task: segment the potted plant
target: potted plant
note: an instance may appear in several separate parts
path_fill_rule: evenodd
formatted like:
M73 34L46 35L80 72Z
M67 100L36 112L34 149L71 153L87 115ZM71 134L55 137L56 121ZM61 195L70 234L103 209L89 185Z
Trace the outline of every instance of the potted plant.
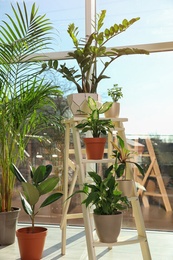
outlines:
M109 110L105 112L105 117L108 118L115 118L119 117L120 109L120 103L117 101L123 97L122 88L123 87L118 87L118 84L114 84L112 88L110 89L108 89L108 97L109 95L112 99L113 103Z
M11 170L15 177L20 181L22 186L23 192L20 193L21 201L24 210L26 214L28 214L31 220L32 226L28 227L21 228L16 231L16 235L18 239L19 248L21 257L21 259L29 260L34 259L41 259L42 254L44 246L45 238L48 230L44 227L35 227L35 218L41 208L49 205L62 197L62 193L56 192L57 193L52 193L59 181L59 178L55 176L50 176L52 169L52 165L41 165L36 168L32 167L30 169L30 177L31 181L29 182L24 178L22 174L17 167L13 164L11 164ZM43 202L39 204L40 198L46 194L51 193Z
M107 174L112 171L115 176L116 176L118 183L118 188L128 197L134 196L133 195L134 183L133 179L134 179L129 170L129 165L135 165L138 169L142 176L144 176L144 171L142 167L136 162L132 160L133 156L134 156L135 152L131 151L130 150L126 148L124 141L121 137L117 135L117 143L113 142L112 143L113 149L113 153L112 157L115 158L114 164L110 166L107 170Z
M113 243L117 241L117 238L120 232L122 220L122 210L126 209L129 205L129 202L126 196L123 196L121 191L117 187L118 183L116 182L115 178L111 172L107 173L103 179L95 172L88 172L91 179L91 183L84 183L83 189L75 192L72 196L77 193L85 193L85 199L81 202L87 206L85 207L92 206L93 208L93 213L96 230L97 234L99 238L100 242L107 243Z
M94 32L90 35L84 38L78 38L79 32L78 27L74 23L70 23L67 31L74 45L74 51L68 52L68 56L76 61L78 68L74 66L69 68L64 64L59 66L57 60L51 60L47 63L43 63L42 67L42 71L52 68L56 70L57 72L62 74L62 76L75 85L78 93L81 93L82 98L80 99L82 104L84 98L88 98L92 94L97 92L98 85L102 79L110 78L105 73L106 69L118 58L124 55L141 54L149 54L147 50L132 48L117 48L115 47L110 50L107 50L106 46L109 41L120 34L124 32L131 26L140 19L139 17L130 19L130 20L125 19L119 24L114 23L110 28L103 29L105 19L106 15L106 10L102 10L97 16L96 22L93 27L94 27ZM73 97L69 96L68 100L70 108L76 108L75 112L80 109L79 95L74 94L74 105L73 102ZM100 59L101 63L100 61L100 70L97 65ZM95 97L99 95L94 94Z
M17 2L17 7L12 5L13 14L7 16L7 21L2 21L0 28L0 170L1 174L0 179L0 224L1 228L0 237L0 245L6 245L14 243L15 235L16 221L18 217L18 210L11 205L15 181L15 177L10 170L10 165L12 162L17 164L25 158L25 149L32 135L36 135L40 131L46 128L51 124L55 122L55 118L51 117L47 111L50 108L56 109L52 97L59 96L61 92L56 87L45 81L37 76L39 72L40 68L38 63L32 61L30 55L45 50L50 42L50 36L51 24L45 15L38 15L38 10L34 4L29 12L24 2L22 7Z
M111 128L113 128L114 127L112 123L111 119L102 119L100 118L100 114L102 114L109 109L112 104L112 102L106 102L100 106L99 107L97 103L92 97L88 97L88 99L87 104L90 112L89 113L85 119L84 119L78 124L76 126L77 129L82 130L82 133L87 133L85 132L91 131L92 137L86 137L85 136L84 141L86 148L87 159L102 159L104 151L104 147L106 142L106 138L105 137L101 137L101 134L105 135L108 133L106 132L111 132Z

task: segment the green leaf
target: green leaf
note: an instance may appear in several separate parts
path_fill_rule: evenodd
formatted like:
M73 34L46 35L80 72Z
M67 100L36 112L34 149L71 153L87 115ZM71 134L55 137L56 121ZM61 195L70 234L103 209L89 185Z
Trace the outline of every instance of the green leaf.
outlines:
M119 167L116 169L116 174L119 179L124 173L126 166L126 165L127 164L123 163L117 166Z
M104 31L106 39L108 39L110 35L110 31L108 29L104 29L106 30Z
M53 67L52 64L52 60L50 60L48 61L48 65L51 69Z
M129 23L127 19L124 19L122 22L123 26L128 27L129 25Z
M21 200L23 208L26 213L31 216L33 214L33 210L32 210L31 206L22 194L20 193Z
M88 172L89 175L94 181L95 182L98 184L102 183L101 182L101 176L99 175L95 172Z
M91 97L89 95L88 100L88 105L91 110L92 111L96 109L97 109L97 105L95 100Z
M61 198L63 195L62 193L56 193L52 194L44 200L45 201L41 204L40 208L42 208L49 205L54 202Z
M52 170L52 165L48 165L44 166L45 165L40 165L33 173L33 181L36 185L38 184L47 178L50 174Z
M114 24L114 29L116 33L119 31L119 27L118 24Z
M13 163L12 165L11 163L10 168L12 172L16 177L18 180L18 181L22 182L26 182L26 180L18 169Z
M22 185L25 196L28 202L32 207L34 205L38 202L39 198L39 193L36 187L34 186L30 183L26 182L22 182Z
M86 204L86 208L87 207L91 204L94 204L95 202L95 200L96 202L99 197L98 193L96 192L91 192L88 196L82 203L82 204Z
M132 18L129 22L130 26L131 25L137 21L140 20L140 17L135 17L137 18Z
M59 181L59 178L55 176L54 176L50 178L49 178L42 182L40 184L37 188L39 192L40 195L42 195L50 192L53 191L53 190L57 185Z
M100 33L99 33L97 37L97 41L99 45L99 46L103 43L104 39L103 32L102 32Z
M53 64L53 68L56 70L58 67L58 60L54 60Z
M138 163L134 162L131 163L135 164L139 171L142 175L143 177L144 175L144 170Z
M111 26L110 29L110 35L113 36L115 32L115 30L114 26Z
M95 110L93 111L91 117L92 115L92 120L99 120L99 110Z
M98 26L97 31L99 31L103 25L104 24L104 20L106 15L106 10L102 10L100 14L98 16L98 23L97 21Z
M99 114L102 114L109 110L113 103L114 102L106 102L100 107L99 112Z

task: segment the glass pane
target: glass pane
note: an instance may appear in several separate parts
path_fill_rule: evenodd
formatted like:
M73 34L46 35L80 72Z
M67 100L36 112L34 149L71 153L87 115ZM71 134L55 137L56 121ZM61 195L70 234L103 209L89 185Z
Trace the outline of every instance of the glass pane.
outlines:
M59 51L71 50L73 47L67 33L68 25L71 23L75 23L75 25L80 27L81 38L82 37L84 37L85 33L84 34L85 26L85 1L75 0L77 1L56 1L52 0L48 1L36 0L38 1L35 1L37 7L40 15L46 14L46 17L49 18L53 25L54 29L54 33L53 38L54 38L52 46L53 49L51 51ZM0 14L1 20L5 20L6 18L5 13L11 14L11 2L16 8L16 1L12 1L6 0L8 1L0 1ZM29 8L32 6L33 2L29 0L25 1L27 8ZM18 3L22 5L22 1ZM48 52L50 52L50 51L49 49Z
M162 53L154 53L149 55L136 55L120 57L106 72L106 75L110 76L110 79L106 79L102 81L97 92L101 93L103 101L108 100L107 93L107 89L111 88L113 84L117 84L122 87L123 94L123 98L119 100L121 107L120 117L126 117L130 120L126 125L126 132L130 134L163 134L172 135L172 121L170 118L170 111L173 111L172 96L172 87L173 77L172 73L173 61L173 52L164 52Z
M130 141L135 141L144 146L142 153L135 147L140 154L137 159L140 163L144 165L147 171L151 162L151 158L146 159L144 155L148 152L145 140L148 135L150 136L166 191L165 195L168 196L171 205L173 205L172 198L173 189L172 174L172 156L173 148L172 125L172 117L171 112L173 111L172 96L172 87L173 77L172 73L173 61L173 52L165 52L161 53L155 53L148 56L142 55L137 55L119 58L105 73L111 78L102 81L98 89L98 93L101 94L103 102L108 100L107 93L107 89L117 84L123 88L123 97L120 101L121 107L120 117L127 117L129 121L125 125L126 132ZM108 46L116 46L167 41L172 41L172 26L173 20L172 16L173 2L166 0L145 1L136 0L128 1L122 0L116 1L106 0L108 1L97 0L97 12L103 9L107 9L107 15L105 21L105 27L110 26L115 22L119 23L125 18L129 19L140 16L142 18L128 30L114 39ZM53 23L55 28L55 40L53 46L53 51L58 51L71 50L73 47L66 31L69 23L74 22L79 28L81 37L85 36L84 29L84 7L85 1L68 1L68 8L67 1L59 1L55 7L55 1L51 0L47 2L40 0L35 3L38 4L40 13L46 13ZM57 132L50 132L46 134L48 142L43 145L34 141L28 146L27 151L31 156L30 161L36 165L43 163L52 163L54 167L53 174L57 174L61 179L63 175L63 158L64 140L62 136L58 135L61 140L57 139ZM172 230L172 216L165 209L162 197L153 196L149 198L149 208L145 207L142 200L141 204L147 229L153 229ZM37 222L42 223L60 223L62 205L60 201L40 212L37 218ZM50 72L46 74L58 85L63 86L65 96L70 93L75 92L74 86L59 75ZM10 2L15 3L15 1L0 1L0 15L2 19L6 19L4 13L8 13L10 9ZM146 184L148 191L155 192L159 192L158 182L151 176ZM73 198L69 212L81 212L80 197ZM125 220L124 227L133 227L133 215L130 210L125 213ZM20 221L29 221L27 215L21 212L20 217ZM64 61L60 62L72 66L76 66L75 61ZM20 204L18 193L16 191L15 203ZM71 182L72 174L72 170L69 170L69 183ZM81 224L82 220L74 220L73 223ZM70 148L73 148L73 142L71 138ZM27 5L31 5L31 1L27 0ZM54 139L54 143L48 141ZM60 190L63 184L61 181ZM74 159L73 154L70 158ZM151 211L155 214L150 215Z
M117 46L136 44L172 41L173 25L173 18L172 14L173 10L173 2L170 0L164 0L166 1L158 0L151 1L149 0L130 0L132 1L124 0L117 0L115 1L111 0L105 1L101 0L97 0L97 12L99 12L103 9L107 9L107 16L105 20L105 26L111 27L110 26L115 23L119 24L125 18L129 20L134 17L140 17L140 20L133 25L128 30L117 37L112 42L112 46L116 45Z

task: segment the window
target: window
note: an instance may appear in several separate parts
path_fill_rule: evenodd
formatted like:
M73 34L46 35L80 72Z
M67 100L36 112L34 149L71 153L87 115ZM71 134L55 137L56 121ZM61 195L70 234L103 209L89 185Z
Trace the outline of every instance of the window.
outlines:
M134 24L131 28L114 39L108 47L134 45L132 46L142 47L153 51L149 56L143 55L125 56L118 59L112 65L106 72L110 79L105 79L99 86L98 91L101 95L104 102L107 98L106 90L116 84L123 88L123 93L124 97L120 100L121 106L120 116L128 118L129 122L125 123L126 131L129 139L136 140L143 144L147 135L150 135L155 150L167 193L170 200L171 205L173 205L172 198L172 164L173 141L172 115L173 107L172 96L173 73L172 75L173 61L173 43L172 39L173 31L173 1L169 0L144 0L109 0L105 1L101 0L96 0L96 10L98 14L103 8L107 10L105 27L109 27L114 22L119 23L125 18L130 19L134 17L140 17L140 20ZM72 50L73 46L67 33L68 24L74 22L79 28L81 38L85 36L85 1L78 0L72 1L69 0L61 1L48 0L50 1L37 0L36 4L39 8L39 13L46 13L53 23L55 35L51 55L55 58L61 57L61 63L65 62L76 66L75 62L71 60L66 61L67 55L67 51ZM164 208L162 198L155 197L151 197L148 202L157 207L157 214L149 215L149 210L143 207L143 213L147 220L148 216L154 218L149 220L148 228L172 230L172 228L169 224L165 227L164 222L159 226L157 221L159 216L167 217L167 213ZM60 220L56 217L62 207L59 203L52 206L48 212L41 212L38 221L42 222L56 223ZM10 2L15 3L15 1L1 1L0 6L0 16L5 19L4 14L9 12L10 8ZM65 95L72 86L60 76L54 75L56 83L67 87ZM46 162L44 155L42 160L37 156L44 152L46 155L47 149L42 147L37 146L38 153L34 156L38 163ZM80 206L80 201L78 197L74 199L71 210L78 210ZM158 183L154 180L154 189L158 189ZM130 220L126 227L132 227L133 225ZM30 6L32 1L26 0L26 4ZM142 163L149 163L139 157ZM21 220L25 220L21 213ZM52 156L55 154L53 149ZM153 184L152 178L150 183Z

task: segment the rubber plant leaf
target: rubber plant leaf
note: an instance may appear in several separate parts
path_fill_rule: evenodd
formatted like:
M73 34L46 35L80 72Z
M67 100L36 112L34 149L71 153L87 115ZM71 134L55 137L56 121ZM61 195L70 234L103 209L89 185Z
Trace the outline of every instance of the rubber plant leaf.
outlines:
M26 182L22 182L22 185L25 197L26 197L26 199L31 206L35 205L38 202L39 198L39 193L37 189L33 184Z
M37 188L39 192L40 195L46 194L52 191L53 191L54 187L55 188L59 181L59 178L55 176L50 178L49 178L44 181L41 183L40 184Z
M33 171L33 181L36 185L43 181L48 177L52 170L52 165L48 165L44 166L45 165L40 165L35 171L34 173Z
M32 209L30 205L23 195L20 193L21 201L23 208L26 213L31 216L33 213Z
M52 194L44 200L45 201L41 204L40 208L42 208L49 205L62 197L63 194L61 193L55 193L53 194Z
M28 182L26 180L18 169L13 163L12 165L11 163L10 168L12 172L16 177L18 181L23 182Z

